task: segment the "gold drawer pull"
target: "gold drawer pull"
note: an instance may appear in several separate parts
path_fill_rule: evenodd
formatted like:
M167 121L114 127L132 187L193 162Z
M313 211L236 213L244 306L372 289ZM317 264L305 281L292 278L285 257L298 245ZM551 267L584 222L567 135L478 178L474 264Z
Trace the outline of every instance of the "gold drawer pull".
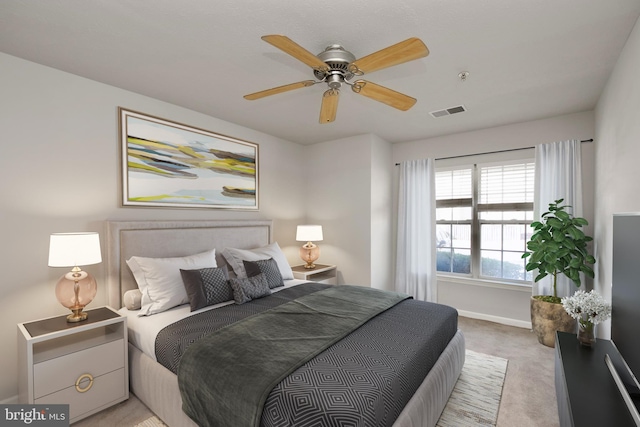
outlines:
M78 392L82 393L86 392L90 390L93 384L94 380L93 376L90 374L83 374L77 379L75 383L75 387ZM88 384L84 387L81 387L81 383L87 379L89 380Z

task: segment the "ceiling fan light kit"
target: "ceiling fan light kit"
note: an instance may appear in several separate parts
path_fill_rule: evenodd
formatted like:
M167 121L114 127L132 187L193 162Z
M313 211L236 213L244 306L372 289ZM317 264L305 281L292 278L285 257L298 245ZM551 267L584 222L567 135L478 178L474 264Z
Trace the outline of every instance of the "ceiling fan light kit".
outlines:
M404 112L409 109L416 103L416 99L396 91L359 78L364 74L397 65L427 56L429 51L424 43L418 38L410 38L359 59L339 44L333 44L317 55L314 55L287 37L280 35L266 35L261 38L279 49L304 63L312 68L316 80L308 80L276 87L243 96L248 100L254 100L296 89L312 86L319 83L326 83L329 89L324 92L322 100L319 123L332 123L336 117L340 90L343 84L350 86L353 92L383 103Z

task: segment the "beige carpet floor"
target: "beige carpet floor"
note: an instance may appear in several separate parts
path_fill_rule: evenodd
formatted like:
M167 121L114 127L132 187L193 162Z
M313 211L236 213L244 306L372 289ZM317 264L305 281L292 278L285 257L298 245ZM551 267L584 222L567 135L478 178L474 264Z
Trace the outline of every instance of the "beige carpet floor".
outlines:
M459 326L465 335L467 349L508 359L508 365L498 417L497 427L559 427L554 378L554 349L539 344L531 330L460 317Z
M497 427L559 427L554 381L554 349L541 345L529 330L461 317L458 324L465 335L467 349L477 352L508 359L508 364L498 416ZM73 427L95 427L134 426L146 420L153 415L133 394L130 399L124 402L77 423Z

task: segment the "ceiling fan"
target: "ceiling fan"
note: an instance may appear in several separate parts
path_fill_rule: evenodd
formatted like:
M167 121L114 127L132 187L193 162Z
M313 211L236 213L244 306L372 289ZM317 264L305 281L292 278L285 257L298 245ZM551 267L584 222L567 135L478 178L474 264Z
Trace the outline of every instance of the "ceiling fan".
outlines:
M314 55L284 35L265 35L262 39L288 54L304 63L312 68L316 80L306 80L272 88L243 96L248 100L254 100L300 88L312 86L319 83L326 83L329 88L323 95L320 116L320 124L333 122L336 116L339 96L339 91L343 84L349 85L354 92L403 111L408 110L416 103L416 99L380 85L361 79L362 75L424 57L428 55L429 51L425 44L418 38L413 37L356 60L355 56L338 44L331 45L318 55Z

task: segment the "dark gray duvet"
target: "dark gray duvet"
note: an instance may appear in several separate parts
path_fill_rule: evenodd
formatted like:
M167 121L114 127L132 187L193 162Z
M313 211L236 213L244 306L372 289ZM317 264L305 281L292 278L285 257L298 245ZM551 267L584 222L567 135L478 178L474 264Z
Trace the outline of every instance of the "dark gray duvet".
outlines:
M261 426L391 426L434 364L457 330L457 312L451 307L412 300L405 300L374 318L297 369L272 390L267 398L262 415ZM280 291L270 296L241 305L232 305L186 318L163 329L156 339L156 354L158 361L176 374L181 356L190 345L205 335L244 318L280 305L304 295L324 289L329 285L309 283Z

